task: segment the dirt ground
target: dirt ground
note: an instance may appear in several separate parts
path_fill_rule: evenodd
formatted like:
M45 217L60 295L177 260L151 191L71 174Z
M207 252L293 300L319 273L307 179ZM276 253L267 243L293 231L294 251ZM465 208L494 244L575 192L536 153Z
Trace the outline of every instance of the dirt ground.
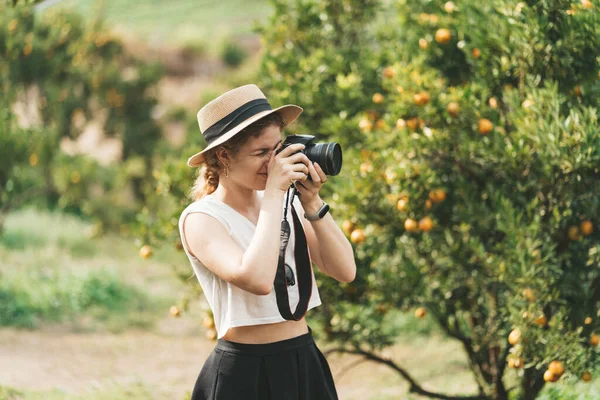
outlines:
M165 399L181 399L187 390L191 390L204 361L212 350L215 343L204 338L203 332L193 322L182 319L164 318L156 332L130 331L121 334L101 333L73 333L62 327L49 327L36 331L5 329L0 330L0 384L23 390L47 390L57 388L68 393L81 394L91 388L99 388L114 384L131 384L141 382L154 387L163 394ZM421 344L397 345L385 351L385 355L392 356L395 362L408 367L426 388L434 390L444 388L444 392L468 394L474 390L473 386L461 387L469 380L466 365L462 362L460 349L451 343L437 344L430 342ZM346 368L360 359L356 356L332 354L328 357L340 399L405 399L407 387L397 374L388 367L370 362L361 362L351 369ZM328 347L324 344L318 343L319 348L323 351ZM432 362L432 358L439 358L440 363Z

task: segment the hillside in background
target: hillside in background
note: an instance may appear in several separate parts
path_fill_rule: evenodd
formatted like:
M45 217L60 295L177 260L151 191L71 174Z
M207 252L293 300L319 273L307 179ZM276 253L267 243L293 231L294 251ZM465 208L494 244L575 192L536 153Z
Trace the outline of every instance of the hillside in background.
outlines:
M252 33L252 26L254 21L265 21L272 12L269 2L265 0L225 0L221 1L205 0L173 0L169 1L149 0L64 0L59 2L46 2L40 7L46 10L56 7L75 7L81 14L92 16L99 11L105 16L107 22L119 30L135 34L151 44L168 45L179 45L186 43L206 42L212 45L217 40L227 36L245 36Z

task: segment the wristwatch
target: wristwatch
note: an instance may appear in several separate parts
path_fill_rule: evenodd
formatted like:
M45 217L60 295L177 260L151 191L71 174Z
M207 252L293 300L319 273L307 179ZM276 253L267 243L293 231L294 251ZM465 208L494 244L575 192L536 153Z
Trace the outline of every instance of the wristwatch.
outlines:
M317 213L310 215L309 215L305 213L304 216L307 220L312 221L316 221L321 219L326 215L330 208L330 207L327 203L323 201L323 205Z

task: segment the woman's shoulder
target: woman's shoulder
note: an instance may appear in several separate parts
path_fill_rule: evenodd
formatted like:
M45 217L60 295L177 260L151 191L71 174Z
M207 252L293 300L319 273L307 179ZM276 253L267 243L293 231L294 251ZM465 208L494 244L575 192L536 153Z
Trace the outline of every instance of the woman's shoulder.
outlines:
M192 214L199 213L208 215L219 221L223 225L229 233L231 230L230 222L228 221L227 210L225 209L216 202L206 196L202 198L191 203L181 212L180 219L180 225L188 214Z
M197 210L201 209L210 208L212 204L208 196L205 196L201 198L194 201L190 203L182 210L182 214L184 214Z

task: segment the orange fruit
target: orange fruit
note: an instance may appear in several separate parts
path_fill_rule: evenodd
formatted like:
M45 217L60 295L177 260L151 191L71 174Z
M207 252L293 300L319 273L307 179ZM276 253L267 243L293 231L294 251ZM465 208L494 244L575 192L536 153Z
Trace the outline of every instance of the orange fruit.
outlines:
M401 198L402 199L399 199L396 205L396 208L400 211L406 211L407 207L407 202L405 199Z
M488 102L490 107L493 109L496 109L498 106L498 102L496 98L495 97L491 97Z
M364 132L369 132L372 130L373 126L372 122L369 120L365 118L364 118L359 121L359 128Z
M581 232L585 235L588 235L592 233L593 231L593 226L592 222L588 220L584 220L580 225Z
M515 360L515 368L522 368L524 366L524 362L522 358L521 359L520 357Z
M441 28L436 31L435 38L436 41L441 44L444 44L448 43L451 39L452 36L451 31L445 28Z
M152 250L150 246L149 245L145 245L140 248L139 254L141 258L146 259L150 258L152 255Z
M565 370L563 364L559 361L554 360L550 363L548 367L548 370L558 377L562 376Z
M594 7L592 2L589 0L581 0L582 9L583 8L590 9Z
M444 8L447 13L451 13L455 11L456 9L456 5L451 1L449 1L445 3Z
M406 127L406 121L403 119L401 118L397 120L396 124L396 128L401 129Z
M366 113L368 119L372 121L377 120L379 117L380 116L378 112L374 110L368 110Z
M29 160L29 164L32 166L36 166L38 163L38 158L37 154L34 153L30 155Z
M9 22L8 27L8 31L12 33L14 31L15 31L18 25L18 21L17 19L13 19Z
M366 239L366 235L365 235L363 230L359 228L352 231L350 239L353 243L358 244L363 243Z
M415 316L418 318L424 318L427 314L427 313L425 309L426 308L420 307L415 310Z
M476 48L475 47L472 51L472 56L476 59L478 59L480 57L481 53L480 49Z
M525 108L529 108L534 105L534 104L533 100L529 99L527 99L522 102L522 107Z
M210 316L206 316L203 320L203 324L205 328L210 329L211 329L215 328L215 324L214 319Z
M427 92L423 91L416 94L415 94L413 99L415 104L420 105L424 105L428 103L430 99L430 95Z
M375 127L378 129L384 129L388 126L387 125L383 119L378 119L376 122Z
M26 57L27 56L32 53L32 45L31 43L27 43L24 47L23 49L23 53Z
M586 317L584 321L584 324L587 325L591 324L592 322L592 318L590 317Z
M397 178L397 173L393 170L388 168L384 173L384 177L386 181L389 185L392 185L395 181Z
M453 101L454 102L450 102L447 106L447 111L451 116L455 117L459 114L460 110L459 104L458 103Z
M175 317L179 317L180 315L180 311L178 307L174 305L170 307L170 314Z
M432 201L429 199L428 198L425 202L425 208L426 210L430 210L432 206Z
M523 296L532 302L536 300L535 294L532 288L524 288L522 292Z
M511 331L508 337L508 342L512 345L514 346L515 345L519 342L521 337L521 333L519 329L513 329L515 330Z
M428 47L428 41L426 39L422 38L420 38L419 41L419 47L422 49L427 49Z
M210 340L215 340L217 337L217 331L214 329L208 329L205 334L206 338Z
M386 78L392 78L394 77L396 73L394 69L393 68L388 66L389 67L384 68L383 72L383 76Z
M558 377L551 372L550 370L546 370L543 376L544 380L547 382L555 382L557 381L559 377Z
M439 203L445 200L446 198L446 192L442 189L437 189L433 191L432 190L429 194L429 199L430 197L431 201L435 203Z
M586 371L585 371L582 376L582 380L585 382L588 382L592 380L592 376L590 372Z
M547 320L546 316L542 314L540 317L536 318L533 322L538 325L540 326L544 326L547 324Z
M355 228L355 224L352 221L348 220L344 220L342 224L342 229L346 234L350 235L354 229Z
M568 230L568 235L569 239L575 241L579 239L580 238L579 233L579 229L575 226L570 226Z
M511 358L508 360L508 364L509 368L512 368L519 369L523 367L524 363L523 359L520 357L516 357L518 358Z
M492 131L493 127L493 126L492 122L488 119L483 118L479 120L479 124L478 128L481 135L486 135Z
M383 103L384 99L384 96L380 93L375 93L372 98L372 101L377 104L379 104Z
M416 130L418 125L418 121L417 118L411 118L406 121L406 124L410 130Z
M413 232L417 231L418 227L418 225L416 221L413 219L409 218L405 220L404 225L405 230L409 232Z
M365 174L372 171L373 169L373 168L370 162L362 162L360 166L360 172L364 174Z
M427 216L426 216L419 221L418 226L419 230L426 232L430 231L433 227L433 222L431 218Z
M589 341L590 345L594 346L598 346L599 342L600 344L600 339L598 335L596 334L592 334Z

